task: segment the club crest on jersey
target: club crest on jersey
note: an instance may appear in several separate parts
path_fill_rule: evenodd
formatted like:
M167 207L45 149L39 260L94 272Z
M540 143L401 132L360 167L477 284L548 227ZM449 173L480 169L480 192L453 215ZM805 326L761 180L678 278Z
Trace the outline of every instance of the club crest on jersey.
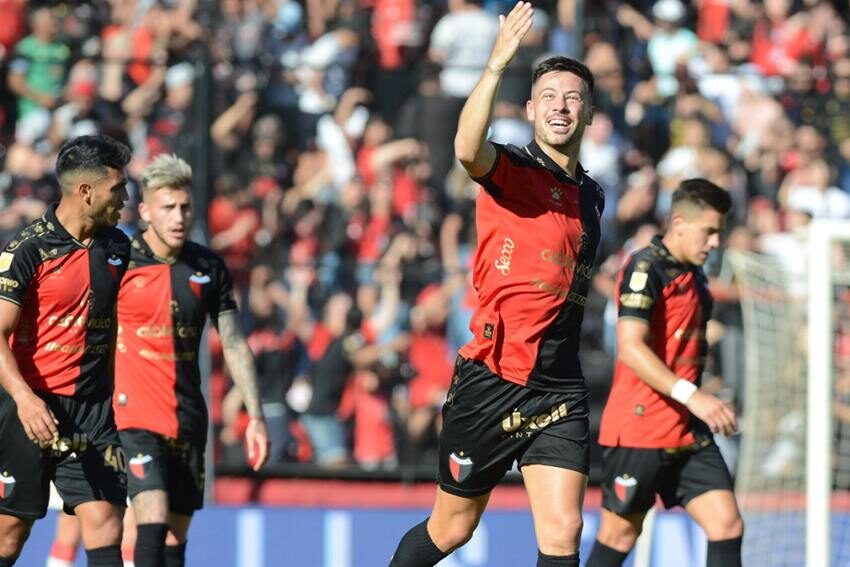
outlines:
M138 454L137 456L130 459L129 462L129 467L132 474L137 478L141 480L144 480L152 465L153 459L152 455L144 455Z
M5 499L11 496L15 486L16 482L15 478L8 473L7 471L3 471L0 475L0 499Z
M449 463L451 473L453 478L459 483L463 482L467 478L473 467L473 461L468 457L463 457L463 452L459 455L454 452L450 454Z
M191 288L194 294L200 299L202 287L205 284L210 283L211 279L209 275L197 272L189 278Z
M6 272L11 266L12 261L14 257L14 254L7 252L3 252L0 256L0 272Z
M637 479L628 475L616 476L614 483L614 490L617 497L620 501L625 503L632 499L636 491L638 483Z
M117 269L124 263L121 259L116 256L111 256L113 257L107 258L107 262L109 270L114 280L118 280L118 274Z

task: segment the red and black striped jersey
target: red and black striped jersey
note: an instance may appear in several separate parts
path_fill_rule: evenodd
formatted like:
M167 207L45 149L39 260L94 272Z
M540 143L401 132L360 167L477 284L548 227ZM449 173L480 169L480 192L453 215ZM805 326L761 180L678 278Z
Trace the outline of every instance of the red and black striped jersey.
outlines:
M198 356L200 343L207 316L216 324L219 314L236 309L231 277L222 259L207 248L192 242L187 242L175 260L168 262L155 256L142 237L132 240L131 262L119 292L118 305L119 334L116 361L116 387L113 401L118 429L143 428L168 437L199 443L205 443L207 428L207 408L202 394Z
M112 346L116 329L115 305L120 283L129 262L130 243L127 237L117 228L105 228L95 234L88 246L72 237L58 221L55 214L57 203L49 206L43 217L28 225L9 242L0 257L0 298L21 306L18 324L10 338L10 345L23 378L32 389L67 396L93 396L108 395L112 388Z
M473 282L479 302L470 326L474 336L459 352L462 356L484 362L492 372L511 382L545 391L566 392L585 392L585 384L578 356L581 324L600 233L600 218L604 205L604 192L579 165L576 180L570 177L534 143L523 148L494 144L498 155L492 170L478 181L485 190L478 195L476 210L478 242L473 271Z
M618 276L616 303L620 318L635 318L646 322L650 332L650 348L677 376L699 385L707 351L705 329L714 305L702 267L680 263L670 253L657 235L648 247L639 250L632 255ZM601 445L643 448L675 448L694 443L694 433L709 433L704 423L693 417L683 405L656 391L644 382L627 366L617 360L611 391L601 420L599 441Z

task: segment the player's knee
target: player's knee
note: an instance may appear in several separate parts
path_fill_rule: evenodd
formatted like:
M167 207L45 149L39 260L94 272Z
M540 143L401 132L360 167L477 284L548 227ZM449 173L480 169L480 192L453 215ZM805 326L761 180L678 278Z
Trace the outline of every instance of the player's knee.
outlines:
M743 536L744 528L743 518L736 512L724 515L720 514L714 517L711 525L706 527L706 535L709 540L725 540L737 538Z
M83 537L87 547L98 547L121 544L122 530L123 519L119 510L112 506L101 506L86 510L85 514L79 514Z
M29 535L31 524L16 518L8 522L4 522L0 528L0 557L11 560L14 560L19 555L24 544Z
M631 550L642 531L642 523L633 524L626 522L605 522L603 521L600 526L596 538L598 541L606 546L621 552L627 552Z
M429 532L433 541L437 547L444 551L449 552L454 550L466 544L471 538L478 523L478 519L473 515L464 515L455 515L450 521L435 529L429 526ZM434 533L430 533L433 529Z
M566 514L550 520L535 528L539 539L538 544L541 552L548 555L560 556L573 554L578 550L583 524L581 514Z

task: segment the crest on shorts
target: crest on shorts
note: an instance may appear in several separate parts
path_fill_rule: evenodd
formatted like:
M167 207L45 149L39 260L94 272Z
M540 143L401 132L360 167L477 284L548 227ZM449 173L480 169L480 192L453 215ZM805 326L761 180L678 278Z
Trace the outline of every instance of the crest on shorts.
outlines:
M462 451L459 455L454 452L450 454L449 463L450 470L453 478L459 483L463 482L467 478L471 471L473 466L473 461L468 457L464 457Z
M15 478L8 473L8 471L3 471L0 475L0 499L5 499L11 496L15 486L16 482Z
M636 491L638 483L637 479L626 474L625 475L617 476L614 481L614 491L618 499L623 503L630 501L634 495Z
M196 272L191 276L189 278L191 288L196 297L200 298L201 296L202 286L205 284L210 283L211 279L209 275L204 274L200 272Z
M153 460L153 456L138 454L137 456L130 459L129 464L130 471L137 479L143 480L150 471Z

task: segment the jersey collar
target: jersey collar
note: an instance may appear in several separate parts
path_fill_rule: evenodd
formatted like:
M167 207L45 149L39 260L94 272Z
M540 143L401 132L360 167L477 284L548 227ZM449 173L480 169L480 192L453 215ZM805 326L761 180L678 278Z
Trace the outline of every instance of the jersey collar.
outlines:
M83 248L87 248L87 246L70 234L57 218L56 211L59 203L58 201L49 204L42 217L42 219L48 230L53 232L62 239L71 241Z
M185 251L185 245L176 258L163 258L156 255L142 236L144 233L142 232L132 238L131 244L133 248L151 259L164 264L174 264L182 257Z
M587 173L580 163L577 163L576 172L576 179L573 178L547 155L540 147L534 139L524 147L525 151L542 166L552 172L557 178L571 181L580 185L583 183Z
M686 268L687 266L675 258L663 242L663 235L657 234L652 238L651 245L658 249L663 257L674 264L683 268Z

